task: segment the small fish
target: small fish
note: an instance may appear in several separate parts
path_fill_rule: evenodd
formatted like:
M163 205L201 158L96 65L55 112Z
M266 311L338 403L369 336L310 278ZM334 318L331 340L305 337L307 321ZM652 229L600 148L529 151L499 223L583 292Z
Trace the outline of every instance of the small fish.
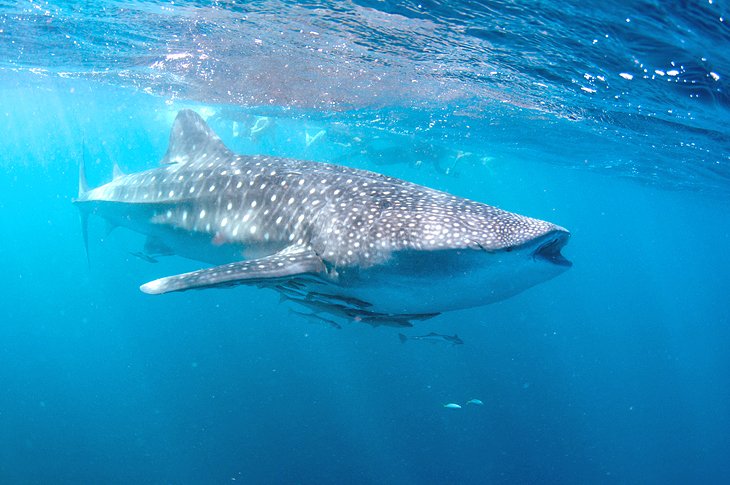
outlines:
M159 261L155 258L149 255L142 252L130 252L129 254L149 263L158 263Z
M333 320L323 317L315 313L309 313L301 312L290 309L289 310L290 313L295 314L304 318L308 320L313 323L320 324L325 324L332 327L337 329L341 329L342 327L341 325Z
M421 340L430 342L435 343L441 342L450 343L453 345L459 345L464 344L463 340L461 339L455 334L452 336L440 334L433 332L425 335L419 336L413 336L409 337L399 332L399 338L402 344L409 340Z
M307 132L305 132L305 143L306 147L308 147L319 140L322 137L326 134L326 130L319 130L315 135L311 135Z
M254 138L261 133L271 126L271 118L264 116L258 117L253 125L250 130L250 137Z
M454 403L448 403L443 406L444 408L453 409L461 409L462 407L461 405Z
M483 401L482 401L478 399L472 399L466 402L466 404L482 405L484 404Z

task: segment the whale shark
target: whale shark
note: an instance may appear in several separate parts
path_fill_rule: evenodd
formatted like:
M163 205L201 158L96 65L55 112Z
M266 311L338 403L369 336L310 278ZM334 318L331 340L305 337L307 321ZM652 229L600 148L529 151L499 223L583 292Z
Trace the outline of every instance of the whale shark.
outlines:
M333 164L261 155L233 154L195 111L181 110L173 122L168 148L158 167L127 175L115 167L113 181L90 189L81 162L78 197L74 200L82 215L84 241L88 252L87 216L94 214L107 220L111 227L122 226L147 236L146 246L154 247L157 254L173 254L206 264L199 270L152 280L140 286L142 292L155 295L190 290L248 285L277 290L283 298L304 305L317 314L376 325L412 326L415 321L428 319L446 311L479 306L503 300L562 273L572 265L561 253L571 234L563 227L378 173Z

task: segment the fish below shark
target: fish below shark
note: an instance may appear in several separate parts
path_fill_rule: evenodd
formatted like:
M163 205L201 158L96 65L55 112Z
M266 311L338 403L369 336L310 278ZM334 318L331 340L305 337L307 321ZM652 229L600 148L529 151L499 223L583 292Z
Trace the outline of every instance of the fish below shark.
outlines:
M560 252L569 239L569 232L560 226L380 174L331 164L259 155L249 156L232 153L199 115L190 110L179 111L172 128L167 151L158 167L126 176L115 167L113 181L90 190L81 163L77 204L82 214L84 242L88 240L86 222L90 213L103 217L112 227L123 226L148 236L147 245L159 253L174 254L212 265L192 272L169 276L143 284L140 290L149 294L249 285L270 288L320 314L377 325L412 326L412 321L428 319L445 311L479 306L502 300L566 271L571 264Z
M429 334L418 336L411 336L409 337L402 333L398 333L401 343L405 343L409 340L416 340L425 341L433 343L437 343L441 342L445 343L449 343L453 345L461 345L465 343L456 333L452 336L448 335L440 334L433 332L427 333Z

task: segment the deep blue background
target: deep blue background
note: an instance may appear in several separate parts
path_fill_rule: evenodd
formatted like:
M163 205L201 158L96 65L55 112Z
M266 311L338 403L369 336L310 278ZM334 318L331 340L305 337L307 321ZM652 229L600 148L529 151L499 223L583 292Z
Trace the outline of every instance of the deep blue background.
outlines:
M171 119L179 107L129 89L115 89L91 83L29 81L1 91L0 223L0 482L5 483L269 483L567 483L720 483L730 479L730 360L726 357L730 339L730 217L723 196L663 190L589 172L529 161L508 162L495 151L495 161L482 173L452 178L425 167L394 165L370 167L510 210L560 223L574 233L565 254L575 263L570 271L503 303L439 316L409 333L459 333L466 345L455 347L398 341L397 329L351 324L340 330L317 326L292 315L274 292L244 288L151 297L138 291L139 283L196 267L196 263L172 258L150 265L128 254L140 249L141 239L120 229L107 237L99 220L91 222L90 267L85 260L78 215L70 200L76 194L78 161L85 152L93 185L109 179L113 160L129 171L153 166L164 152ZM485 404L451 411L442 404L481 398ZM222 131L223 140L244 151L253 149ZM294 120L290 136L301 138L304 123ZM301 156L300 146L279 148Z

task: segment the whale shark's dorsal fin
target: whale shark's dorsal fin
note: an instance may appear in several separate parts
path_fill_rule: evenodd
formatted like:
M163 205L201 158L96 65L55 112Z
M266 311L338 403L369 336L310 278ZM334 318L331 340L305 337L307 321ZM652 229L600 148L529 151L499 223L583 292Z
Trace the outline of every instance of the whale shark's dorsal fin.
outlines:
M180 110L174 121L171 132L167 151L160 164L184 164L216 156L229 155L230 152L220 139L210 128L200 115L190 109Z

